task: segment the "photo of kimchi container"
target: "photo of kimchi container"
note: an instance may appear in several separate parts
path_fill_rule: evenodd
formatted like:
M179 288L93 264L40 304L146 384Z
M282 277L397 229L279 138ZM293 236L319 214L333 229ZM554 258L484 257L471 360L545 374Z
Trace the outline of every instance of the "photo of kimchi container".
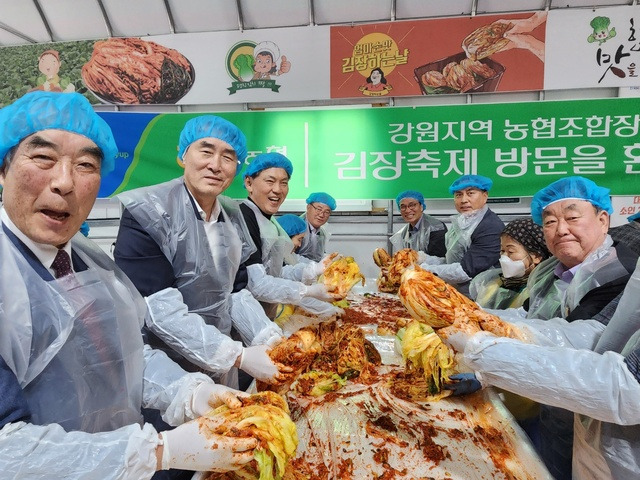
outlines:
M413 73L424 95L437 94L495 92L505 70L504 66L488 57L493 54L505 48L510 41L503 36L507 31L513 27L513 23L495 22L494 23L480 27L463 39L462 44L463 52L438 60L416 68Z
M504 66L488 58L480 60L470 60L463 51L459 53L416 68L413 73L424 95L437 94L495 92L505 70Z
M177 50L165 47L157 43L136 38L112 38L107 40L95 42L91 59L82 67L82 79L87 88L97 97L105 103L127 104L174 104L189 91L195 81L195 70L190 61Z

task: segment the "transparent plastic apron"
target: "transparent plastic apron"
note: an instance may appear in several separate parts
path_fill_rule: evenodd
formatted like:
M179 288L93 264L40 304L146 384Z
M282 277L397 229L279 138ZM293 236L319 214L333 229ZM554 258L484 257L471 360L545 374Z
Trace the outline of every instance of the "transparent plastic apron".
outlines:
M231 336L232 322L230 311L230 296L240 264L255 250L255 245L246 241L250 237L237 203L223 196L218 196L224 220L205 225L198 219L182 177L156 186L129 191L117 196L145 230L160 246L166 258L171 260L175 279L175 284L190 312L200 315L206 323L214 326L225 335ZM199 370L150 332L151 343L157 343L176 362L189 371ZM235 368L226 376L216 377L217 381L231 386L235 385Z
M72 249L88 266L88 270L49 281L42 279L5 234L0 230L0 257L2 261L0 324L0 353L14 371L24 391L35 424L59 423L67 431L79 430L92 433L112 430L141 421L143 362L143 343L140 331L144 317L144 303L124 274L120 279L110 268L117 268L105 254L78 233L72 242Z
M327 231L322 226L315 235L311 233L308 222L307 223L307 228L305 236L303 238L302 243L297 253L312 260L317 262L321 261L324 256L326 249L326 245L329 235ZM300 216L306 221L306 213Z
M617 252L612 246L612 240L608 235L603 244L583 261L570 283L559 280L553 273L559 261L553 256L539 264L530 276L528 283L531 300L527 318L547 319L558 317L566 318L579 304L582 298L595 288L628 274L627 271L617 258Z
M254 203L246 199L243 203L249 207L254 213L260 230L260 236L262 243L262 262L268 275L275 277L280 277L284 263L295 264L296 262L293 257L293 244L290 238L278 223L273 216L269 219L265 217L258 207ZM278 304L265 302L261 301L260 303L265 311L265 313L269 318L274 319L277 314Z
M450 217L452 226L445 235L445 242L447 251L446 256L446 264L458 263L462 260L471 243L471 236L483 218L488 209L486 205L482 208L469 214L458 214Z
M249 207L254 212L260 231L260 236L262 243L262 262L265 268L267 274L276 277L280 277L285 259L288 259L293 247L293 245L289 237L279 225L273 216L269 219L265 217L258 207L252 201L246 200L243 203Z
M221 214L225 220L205 225L198 219L182 179L181 178L156 186L126 192L117 196L146 232L158 243L167 259L170 259L176 279L175 283L191 313L201 314L206 323L213 325L223 333L228 335L231 331L228 298L233 289L234 280L243 256L243 245L234 222L223 206ZM232 202L219 195L218 200L224 205Z
M393 253L405 248L410 248L417 251L422 251L426 253L428 246L431 227L423 217L419 230L411 235L410 228L410 224L405 225L405 226L389 238L393 248Z

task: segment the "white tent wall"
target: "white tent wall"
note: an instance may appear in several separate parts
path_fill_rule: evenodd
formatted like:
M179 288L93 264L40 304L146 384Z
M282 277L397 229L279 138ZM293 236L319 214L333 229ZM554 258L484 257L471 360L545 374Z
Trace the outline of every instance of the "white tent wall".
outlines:
M543 10L588 8L636 5L638 0L351 0L168 0L0 0L0 47L27 44L118 37L289 27L367 23ZM356 257L367 277L374 277L377 271L369 253L379 246L385 247L389 236L401 227L402 221L393 201L365 200L339 203L339 207L328 223L332 235L328 250L342 252ZM373 101L394 106L450 105L477 103L499 103L619 97L626 94L615 88L542 91L387 98ZM98 111L169 112L228 112L261 109L298 109L371 107L371 99L329 100L328 101L194 105L96 106ZM90 235L109 254L116 236L121 209L116 199L98 199L89 219ZM506 221L529 212L529 198L519 198L513 203L494 203L490 206ZM452 200L429 200L428 212L446 221L455 212ZM284 203L282 211L302 212L305 207L302 201ZM622 224L625 218L613 216L613 224Z

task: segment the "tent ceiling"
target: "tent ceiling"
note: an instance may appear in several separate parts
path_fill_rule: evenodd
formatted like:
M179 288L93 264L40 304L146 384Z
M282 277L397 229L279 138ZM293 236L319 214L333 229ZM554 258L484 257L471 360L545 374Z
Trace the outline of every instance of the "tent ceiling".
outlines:
M0 0L0 47L24 44L95 39L110 37L140 36L211 31L242 30L283 27L389 21L448 16L501 13L562 8L587 8L638 4L636 0L402 0L177 0Z

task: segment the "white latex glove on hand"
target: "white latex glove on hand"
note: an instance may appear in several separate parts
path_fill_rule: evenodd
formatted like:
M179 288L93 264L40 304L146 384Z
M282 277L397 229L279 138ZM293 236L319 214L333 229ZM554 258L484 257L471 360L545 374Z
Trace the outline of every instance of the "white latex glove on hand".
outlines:
M315 262L315 272L316 276L323 274L326 269L333 261L337 260L341 256L336 252L329 254L325 255L319 262Z
M164 443L161 464L163 470L172 468L196 471L203 471L224 472L238 469L253 459L253 451L258 445L256 438L233 438L214 434L206 427L201 429L201 424L214 428L222 422L214 417L212 418L201 418L183 424L172 430L161 432L160 436Z
M475 333L472 334L467 332L459 331L450 334L442 341L446 344L451 347L456 351L460 353L464 353L464 350L469 340Z
M282 380L281 372L291 372L292 369L283 365L274 363L267 353L270 347L266 345L257 345L243 348L239 368L258 380L270 383L274 383L279 380Z
M230 408L237 408L242 405L239 398L245 398L249 396L247 393L230 388L224 385L206 382L199 385L194 391L191 402L191 409L196 416L203 416L213 409L225 403Z
M315 298L322 301L328 302L339 301L344 297L330 293L325 285L321 283L317 283L312 285L307 286L302 296Z
M481 331L473 333L461 331L457 331L450 334L442 341L463 355L466 347L472 339L476 341L481 341L487 338L497 338L494 334L485 331Z
M420 253L425 253L423 252L419 252L419 262L417 263L424 264L422 263L429 265L439 265L444 264L446 260L445 259L444 257L439 257L426 254L423 260L420 260Z

